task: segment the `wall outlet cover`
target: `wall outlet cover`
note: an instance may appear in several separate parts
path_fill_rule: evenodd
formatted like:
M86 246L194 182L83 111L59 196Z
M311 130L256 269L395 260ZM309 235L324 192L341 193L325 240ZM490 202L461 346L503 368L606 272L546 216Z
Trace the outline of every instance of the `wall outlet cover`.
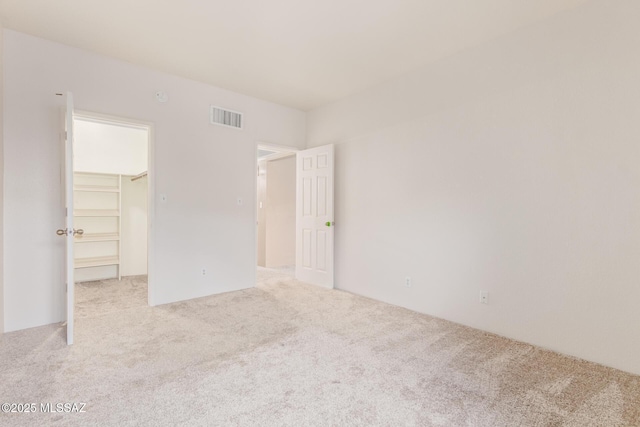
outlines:
M487 291L481 291L480 296L480 303L485 304L489 304L489 292Z

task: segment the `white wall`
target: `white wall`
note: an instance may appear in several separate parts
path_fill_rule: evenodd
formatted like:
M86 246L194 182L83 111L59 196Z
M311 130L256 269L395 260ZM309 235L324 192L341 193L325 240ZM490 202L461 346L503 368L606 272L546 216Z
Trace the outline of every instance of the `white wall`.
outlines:
M302 148L305 136L305 113L185 79L175 77L5 29L4 59L5 187L4 202L5 330L9 331L56 322L64 319L63 241L54 234L63 222L62 193L60 174L61 145L60 140L63 99L56 92L73 91L77 109L147 121L154 123L155 175L150 175L151 189L155 188L155 220L152 238L153 264L149 272L153 284L152 303L158 304L250 287L255 284L255 163L256 141ZM245 129L241 131L210 125L208 119L210 103L245 113ZM169 102L162 104L155 101L154 95L159 89L169 94ZM242 207L236 204L238 196L244 199ZM166 195L167 201L162 203L158 194ZM200 274L205 267L208 275Z
M295 249L296 241L295 234L296 212L296 157L292 156L284 158L266 161L266 256L265 265L272 268L288 266L295 266Z
M147 170L148 166L148 136L149 132L147 129L109 124L78 119L74 123L74 171L92 172L127 175L137 175Z
M631 0L597 1L476 49L467 51L417 72L308 114L308 141L311 146L338 142L336 156L336 283L339 288L632 372L640 375L640 285L640 84L640 26L640 2ZM490 305L478 304L480 290L490 291ZM403 286L405 276L413 277L413 288Z
M3 83L3 53L4 49L3 36L3 28L0 23L0 333L4 332L4 317L5 312L4 307L4 268L3 270L4 262L3 250L4 244L3 218L4 194L4 146L3 142L4 130L4 126L2 118L3 114L3 100L4 96Z
M120 256L121 262L121 276L147 275L147 176L133 181L131 176L122 176L121 197L122 204L121 221L121 252Z

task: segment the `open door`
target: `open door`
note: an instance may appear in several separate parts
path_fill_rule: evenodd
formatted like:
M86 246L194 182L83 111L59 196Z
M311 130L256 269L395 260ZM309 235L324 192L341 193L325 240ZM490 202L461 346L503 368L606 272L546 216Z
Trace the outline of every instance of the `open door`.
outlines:
M75 231L73 221L74 216L73 205L73 113L74 113L72 92L67 92L67 101L65 123L64 164L65 217L65 228L57 230L57 235L65 237L66 249L65 265L66 277L67 307L67 321L66 325L67 333L67 345L73 344L74 321L74 237L76 233L83 234L82 230Z
M296 278L301 281L333 289L334 282L334 145L327 145L315 148L297 152L296 185Z

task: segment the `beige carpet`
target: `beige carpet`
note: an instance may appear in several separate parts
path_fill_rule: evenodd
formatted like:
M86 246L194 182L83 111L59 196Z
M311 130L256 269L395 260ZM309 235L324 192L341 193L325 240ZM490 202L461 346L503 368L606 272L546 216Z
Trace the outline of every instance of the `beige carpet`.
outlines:
M153 308L147 307L144 277L78 285L76 345L66 347L61 324L5 334L0 337L0 401L26 403L86 402L85 413L53 414L0 414L0 425L156 426L163 425L228 426L572 426L640 426L640 377L581 361L354 295L304 285L278 272L259 270L260 283L257 288Z

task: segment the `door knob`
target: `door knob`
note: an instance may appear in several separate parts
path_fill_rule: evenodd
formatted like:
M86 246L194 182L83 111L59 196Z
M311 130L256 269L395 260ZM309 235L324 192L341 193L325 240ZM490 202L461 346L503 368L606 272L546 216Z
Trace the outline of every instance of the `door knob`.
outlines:
M82 229L74 229L73 233L75 237L76 234L82 236L84 234L84 230Z
M65 229L58 229L56 232L57 235L60 236L67 235L67 233Z
M328 227L335 225L335 222L331 221L330 223L329 221L324 224Z

